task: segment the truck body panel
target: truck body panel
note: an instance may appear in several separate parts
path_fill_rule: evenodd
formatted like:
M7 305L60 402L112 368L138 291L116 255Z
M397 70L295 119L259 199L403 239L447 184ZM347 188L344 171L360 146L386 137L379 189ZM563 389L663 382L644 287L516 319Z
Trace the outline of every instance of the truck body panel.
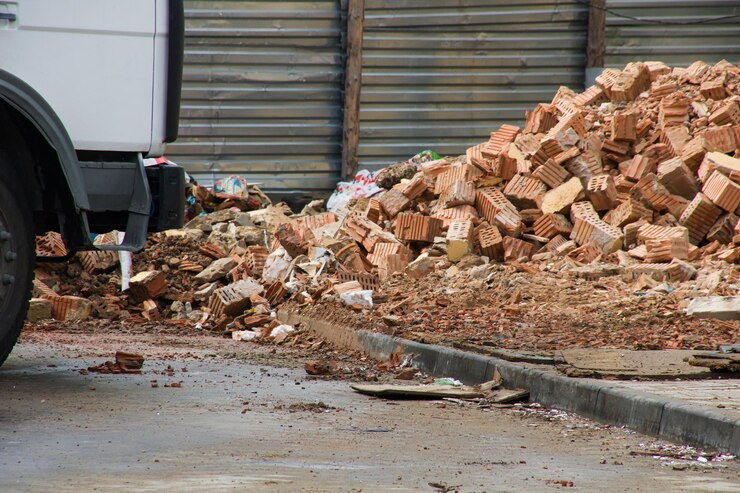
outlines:
M136 152L158 155L163 151L165 108L161 102L166 100L167 54L166 0L21 0L12 2L0 1L0 12L15 13L15 21L0 18L0 67L33 87L58 115L77 150ZM164 54L155 58L155 53Z

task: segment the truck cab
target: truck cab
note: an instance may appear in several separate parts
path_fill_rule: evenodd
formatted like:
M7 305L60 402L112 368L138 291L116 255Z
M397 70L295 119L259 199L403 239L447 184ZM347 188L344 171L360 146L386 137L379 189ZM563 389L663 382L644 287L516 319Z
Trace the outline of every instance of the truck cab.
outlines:
M49 231L60 231L69 252L93 248L91 234L117 230L125 231L123 243L100 248L134 250L143 248L147 231L181 226L183 218L184 170L172 165L144 166L144 158L162 156L167 143L177 138L183 63L184 19L182 0L0 0L0 189L0 363L4 360L21 330L30 294L35 257L34 236Z

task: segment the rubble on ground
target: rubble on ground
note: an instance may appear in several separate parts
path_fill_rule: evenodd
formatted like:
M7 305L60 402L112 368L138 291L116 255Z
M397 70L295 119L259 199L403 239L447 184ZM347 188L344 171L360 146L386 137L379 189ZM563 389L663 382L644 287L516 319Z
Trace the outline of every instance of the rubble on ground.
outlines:
M562 86L553 99L527 112L525 126L504 125L492 132L489 140L468 149L465 155L392 166L373 185L382 192L352 200L326 213L315 202L296 215L285 204L269 204L258 189L239 183L240 193L218 194L198 186L190 190L192 218L184 228L151 235L144 252L135 255L128 291L121 293L116 253L87 251L66 265L48 264L37 270L35 297L51 301L51 316L71 321L85 315L107 319L156 320L193 325L242 339L268 339L281 324L275 310L283 304L361 326L434 342L450 342L450 333L504 347L611 346L639 348L708 347L737 340L740 330L736 316L728 321L698 320L684 314L691 299L711 295L737 298L740 246L740 68L724 61L712 66L699 61L686 68L670 68L659 62L629 63L623 70L607 69L581 94ZM38 250L59 253L53 235L39 239ZM281 341L296 336L281 330ZM38 302L39 314L49 308Z

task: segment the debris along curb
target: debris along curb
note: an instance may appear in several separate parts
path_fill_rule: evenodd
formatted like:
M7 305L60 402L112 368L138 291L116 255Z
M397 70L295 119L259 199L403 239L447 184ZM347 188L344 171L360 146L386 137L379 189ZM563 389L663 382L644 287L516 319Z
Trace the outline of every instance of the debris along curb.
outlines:
M413 355L413 366L436 376L452 376L468 385L479 384L493 378L494 371L498 370L507 386L529 390L531 400L545 406L571 412L609 424L624 426L636 431L661 438L740 454L740 420L733 420L697 406L639 391L618 387L607 381L591 381L559 375L527 364L514 363L497 358L431 344L423 344L379 333L354 329L326 321L300 315L287 310L280 310L279 318L286 323L297 324L331 343L349 349L361 351L378 360L387 361L393 354L400 356Z

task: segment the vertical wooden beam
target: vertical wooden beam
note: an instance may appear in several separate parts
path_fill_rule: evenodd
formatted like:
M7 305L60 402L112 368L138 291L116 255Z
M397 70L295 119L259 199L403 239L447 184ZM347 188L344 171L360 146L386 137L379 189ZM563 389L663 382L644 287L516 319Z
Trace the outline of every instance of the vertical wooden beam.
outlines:
M343 132L342 147L342 180L351 180L357 172L358 166L358 154L360 122L360 99L362 83L362 54L364 23L364 0L349 0L347 11L347 37L345 83Z
M606 46L605 39L606 13L606 0L590 0L589 4L588 29L586 63L586 68L599 68L604 67Z

